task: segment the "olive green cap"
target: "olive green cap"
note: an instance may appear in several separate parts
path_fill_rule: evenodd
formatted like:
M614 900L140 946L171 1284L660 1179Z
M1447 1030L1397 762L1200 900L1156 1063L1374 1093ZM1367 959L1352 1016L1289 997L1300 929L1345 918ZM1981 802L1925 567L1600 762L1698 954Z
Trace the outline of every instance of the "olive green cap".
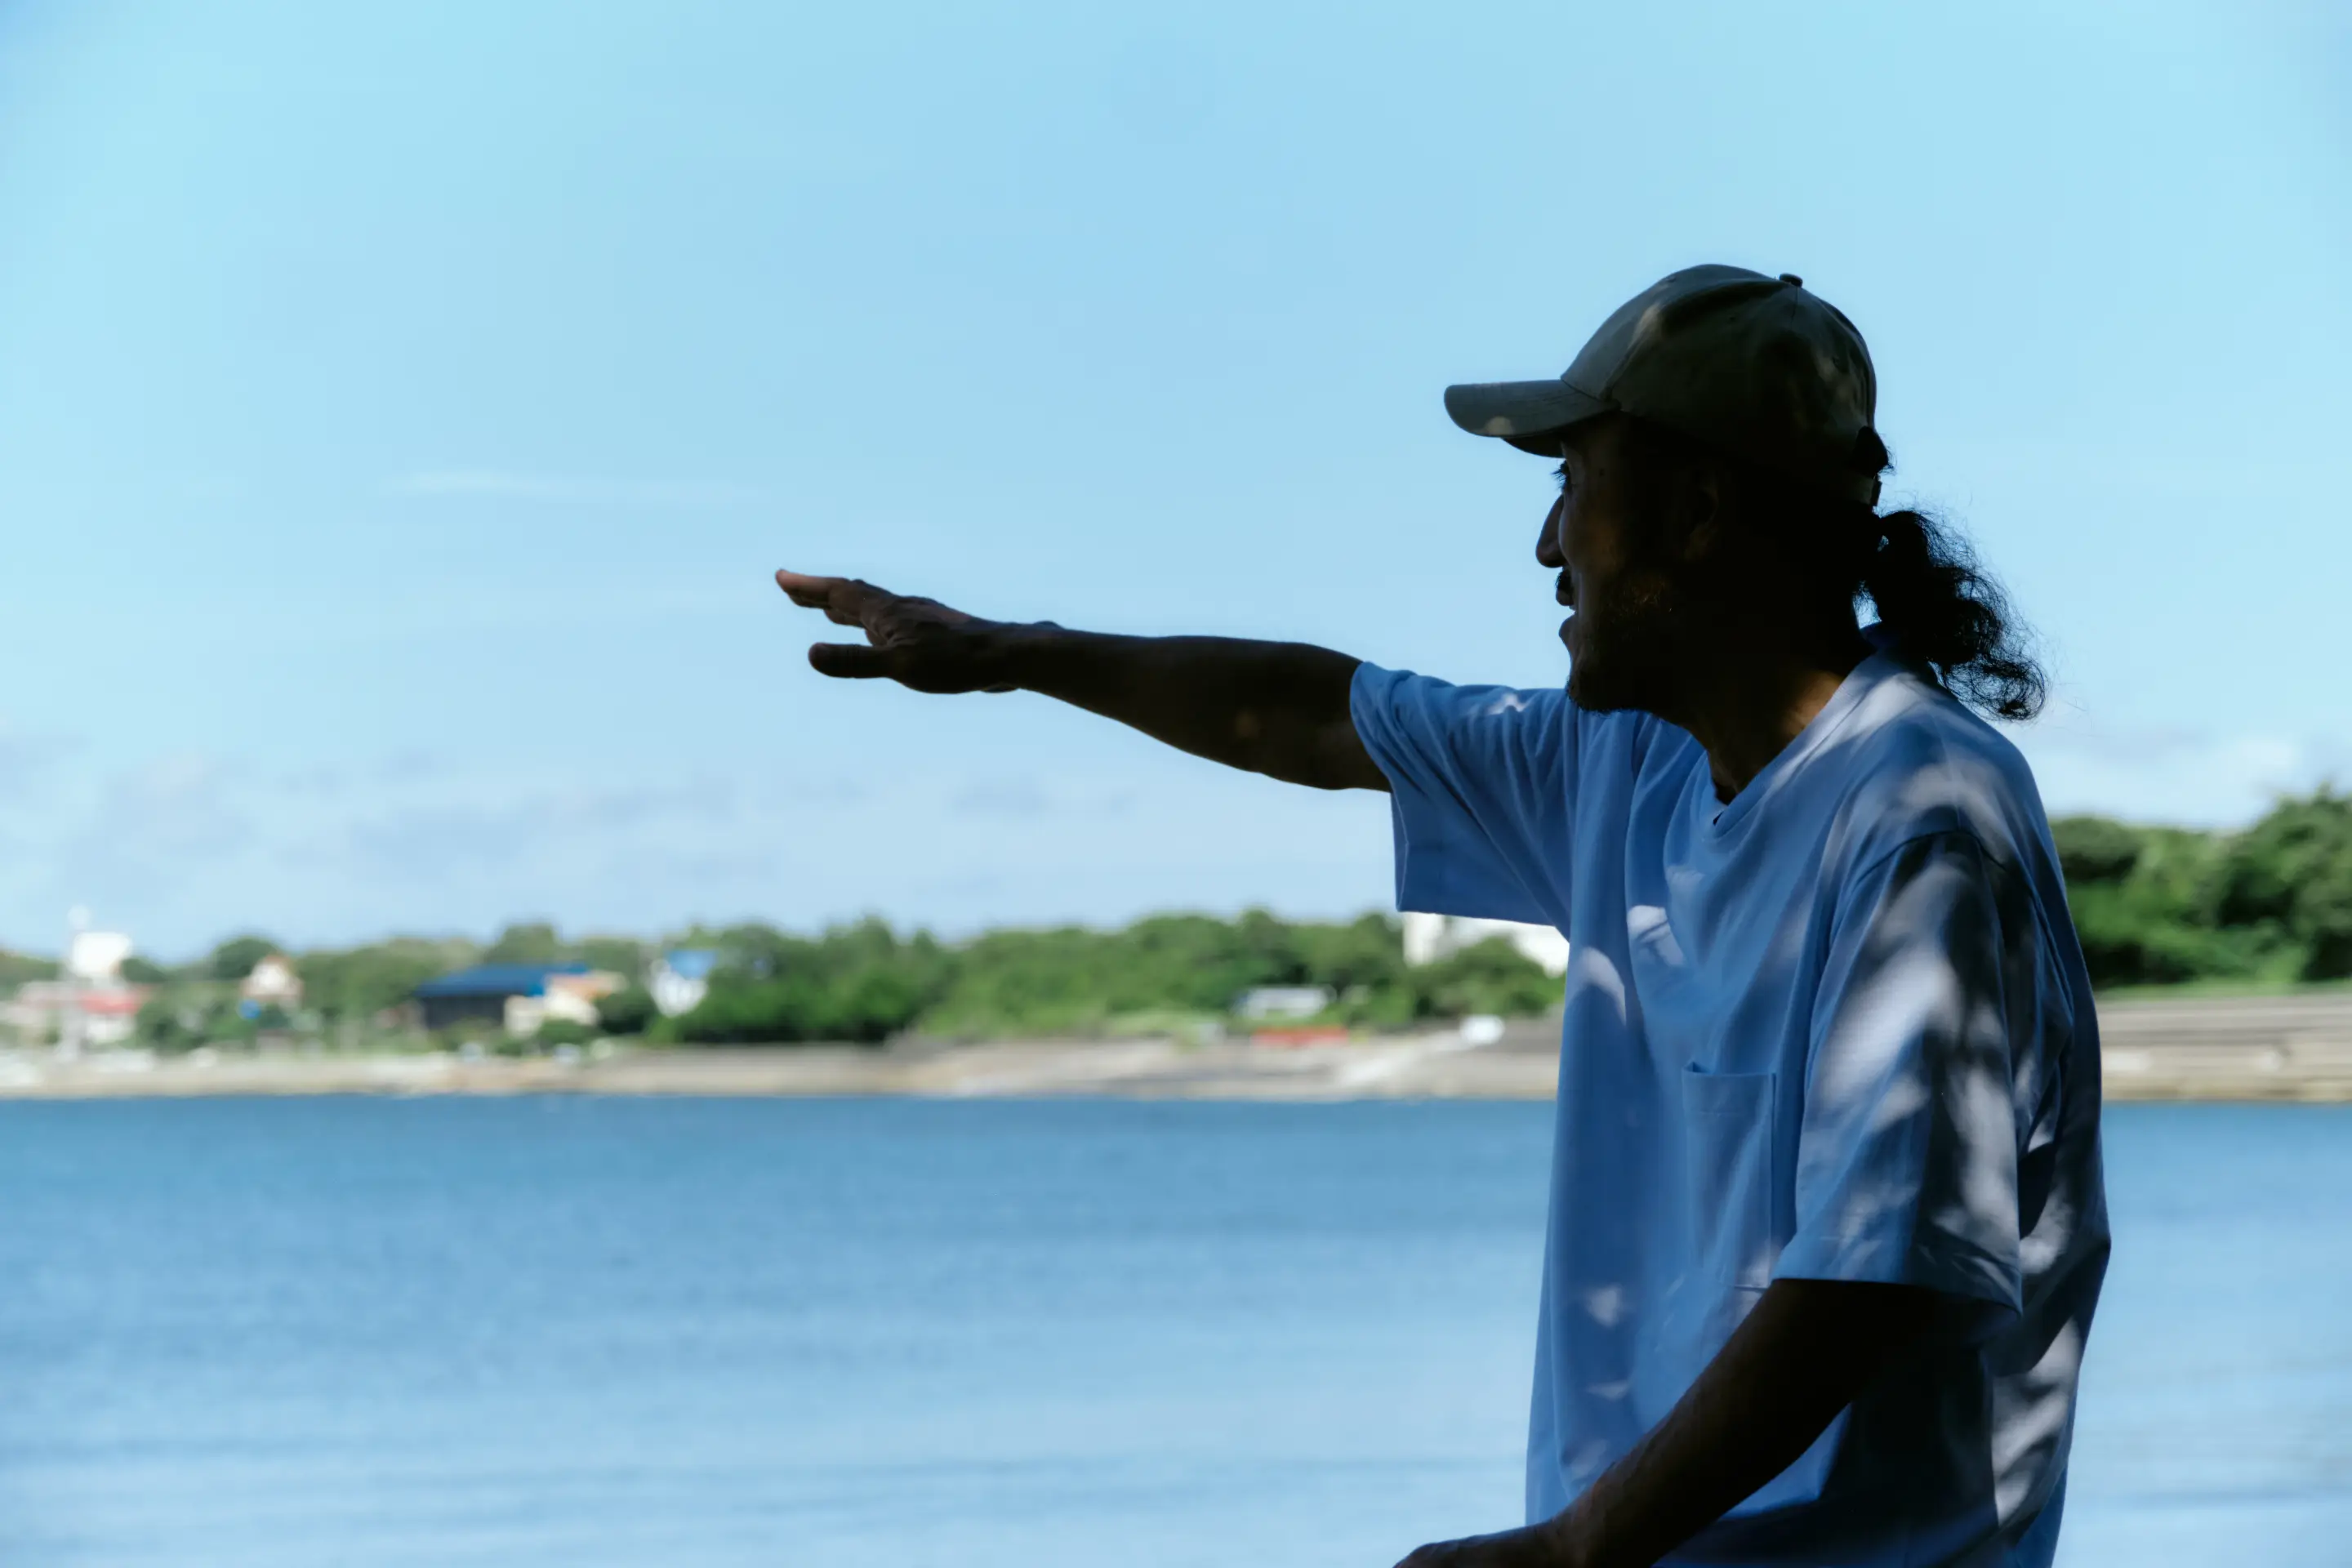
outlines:
M1874 430L1875 376L1863 337L1842 312L1811 293L1790 273L1775 278L1729 266L1704 265L1673 273L1615 310L1556 380L1458 384L1445 390L1445 408L1461 427L1546 456L1558 455L1562 430L1612 411L1642 418L1870 506L1876 502L1885 451Z

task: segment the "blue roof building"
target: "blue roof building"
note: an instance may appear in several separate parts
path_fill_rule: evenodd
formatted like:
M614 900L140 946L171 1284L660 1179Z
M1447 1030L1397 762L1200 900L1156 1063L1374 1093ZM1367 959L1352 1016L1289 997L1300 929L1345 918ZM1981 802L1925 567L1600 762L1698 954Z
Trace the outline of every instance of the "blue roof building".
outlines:
M717 965L719 955L715 951L696 949L677 949L667 952L662 961L674 972L688 979L708 979Z
M654 966L648 984L657 1010L665 1016L677 1016L693 1010L707 994L709 979L719 964L719 955L715 951L698 949L670 950Z
M518 996L541 997L546 994L548 977L557 974L583 974L589 973L587 964L574 963L553 964L496 963L478 965L438 977L417 987L415 995L421 1007L425 1027L431 1029L467 1021L503 1024L508 998Z

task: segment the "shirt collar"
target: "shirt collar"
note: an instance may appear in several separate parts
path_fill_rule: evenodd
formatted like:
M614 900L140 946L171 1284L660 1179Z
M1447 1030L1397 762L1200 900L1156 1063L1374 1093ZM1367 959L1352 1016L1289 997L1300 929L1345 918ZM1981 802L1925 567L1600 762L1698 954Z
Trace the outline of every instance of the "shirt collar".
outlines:
M1700 791L1706 831L1717 836L1730 833L1755 810L1758 802L1769 796L1835 737L1864 699L1886 679L1900 675L1910 667L1893 650L1893 641L1874 624L1863 632L1877 650L1854 666L1819 712L1727 804L1717 801L1702 752Z

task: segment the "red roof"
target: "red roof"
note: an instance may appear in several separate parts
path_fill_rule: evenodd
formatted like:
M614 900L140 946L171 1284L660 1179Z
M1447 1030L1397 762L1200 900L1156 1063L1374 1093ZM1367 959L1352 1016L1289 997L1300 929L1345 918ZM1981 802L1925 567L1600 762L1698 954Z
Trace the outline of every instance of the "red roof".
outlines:
M79 1009L84 1013L99 1016L135 1016L143 1005L149 994L146 987L136 987L119 991L84 991L79 997Z

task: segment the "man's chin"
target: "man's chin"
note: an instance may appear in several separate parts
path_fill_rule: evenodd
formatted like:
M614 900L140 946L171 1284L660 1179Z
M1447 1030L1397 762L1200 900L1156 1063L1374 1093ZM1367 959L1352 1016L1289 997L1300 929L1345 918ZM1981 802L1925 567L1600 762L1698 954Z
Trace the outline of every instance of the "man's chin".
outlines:
M1640 683L1615 679L1617 671L1604 661L1595 661L1589 656L1572 661L1567 683L1567 695L1574 704L1591 712L1655 711L1652 693L1641 689Z

